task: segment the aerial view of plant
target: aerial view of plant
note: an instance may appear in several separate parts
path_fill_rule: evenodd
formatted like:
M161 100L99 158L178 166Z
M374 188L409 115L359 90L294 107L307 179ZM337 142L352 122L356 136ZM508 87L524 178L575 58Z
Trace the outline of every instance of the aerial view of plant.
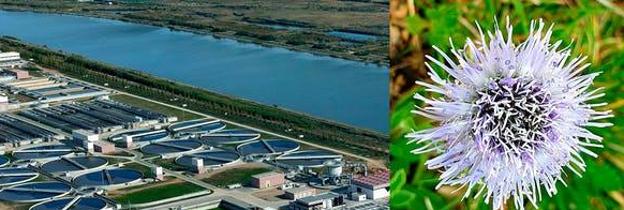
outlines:
M391 208L397 209L624 209L624 113L624 74L621 70L624 65L624 4L607 1L519 1L487 1L392 1L390 50L392 83L391 144Z

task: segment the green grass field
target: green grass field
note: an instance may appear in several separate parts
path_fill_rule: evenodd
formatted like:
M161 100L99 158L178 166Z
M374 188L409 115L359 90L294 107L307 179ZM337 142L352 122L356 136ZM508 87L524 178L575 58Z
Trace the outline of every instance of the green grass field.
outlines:
M171 184L150 188L132 193L124 194L120 196L114 198L114 200L123 205L132 204L137 204L146 203L180 196L205 190L205 189L199 186L189 183L181 183Z
M610 103L602 110L611 109L616 118L607 119L615 126L599 129L589 129L603 138L604 148L592 148L599 158L582 155L587 166L582 178L566 169L564 179L567 185L557 184L558 193L552 197L542 194L542 199L538 204L539 209L595 209L599 210L624 209L624 116L624 20L624 6L621 2L578 0L567 1L551 0L523 1L517 0L499 1L495 0L471 1L414 1L413 14L407 16L404 21L406 31L417 40L418 45L400 51L407 57L397 59L395 68L400 70L402 63L413 62L415 57L427 55L440 59L440 54L435 52L431 46L435 45L448 53L450 48L448 38L452 38L455 46L461 48L466 38L475 38L478 34L473 22L478 21L485 30L492 30L495 16L503 26L506 15L509 16L514 27L514 40L518 42L525 39L531 19L543 18L547 25L554 23L552 40L564 40L562 46L570 46L572 57L585 54L592 65L584 73L602 71L601 75L594 80L594 87L604 87L605 97L598 100ZM434 126L432 121L410 113L416 102L412 97L415 92L427 95L422 88L415 86L412 80L394 84L405 90L393 103L391 118L391 169L393 173L391 184L391 207L398 210L443 209L492 209L491 204L485 204L482 197L461 199L465 189L458 189L458 186L435 189L440 173L425 168L424 163L436 154L432 153L416 155L409 152L419 146L405 143L409 141L403 136L413 130L419 130ZM422 69L411 69L405 78L416 80L428 80ZM536 209L526 199L525 209ZM508 200L506 209L514 209L513 202Z
M249 185L252 176L258 174L267 172L272 171L272 169L266 168L235 168L233 169L227 170L211 176L212 177L201 179L210 184L223 188L229 185L239 183L243 185Z

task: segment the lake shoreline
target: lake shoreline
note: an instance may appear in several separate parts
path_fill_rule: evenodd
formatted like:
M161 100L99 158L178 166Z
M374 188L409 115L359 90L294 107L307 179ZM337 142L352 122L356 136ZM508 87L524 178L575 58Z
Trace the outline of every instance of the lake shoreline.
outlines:
M385 100L387 92L377 87L387 86L385 69L378 66L353 61L297 52L282 48L269 48L258 45L242 43L235 40L214 38L210 36L202 36L186 32L178 32L165 28L114 20L72 15L26 12L16 12L4 11L0 17L2 26L1 33L43 46L92 58L100 61L143 71L164 78L232 96L243 98L271 106L295 111L342 123L387 134L387 126L384 122L387 117ZM282 87L276 89L267 87Z
M32 10L20 8L7 8L0 4L0 10L12 12L28 12L48 14L78 16L90 18L96 18L123 22L135 24L138 24L170 29L168 30L185 32L205 36L210 36L216 39L228 39L242 43L253 44L270 48L280 48L292 51L311 54L311 55L328 57L363 63L367 65L375 65L389 70L389 61L386 60L382 62L364 59L359 56L352 55L347 53L324 52L307 47L299 47L295 45L276 44L252 38L248 38L243 36L239 36L235 34L219 34L203 29L196 29L188 27L169 24L164 24L153 21L133 19L89 13L71 12L54 11L36 10Z

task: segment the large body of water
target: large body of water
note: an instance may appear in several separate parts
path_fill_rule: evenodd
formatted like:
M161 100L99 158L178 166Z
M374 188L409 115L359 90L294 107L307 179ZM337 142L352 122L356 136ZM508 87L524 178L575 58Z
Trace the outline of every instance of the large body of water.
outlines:
M382 132L388 132L388 69L379 66L286 50L279 48L270 48L202 35L176 31L163 28L104 19L65 15L19 12L0 11L0 35L9 35L26 41L77 54L112 64L144 71L154 75L204 88L208 90L252 100L269 105L276 105L323 118Z

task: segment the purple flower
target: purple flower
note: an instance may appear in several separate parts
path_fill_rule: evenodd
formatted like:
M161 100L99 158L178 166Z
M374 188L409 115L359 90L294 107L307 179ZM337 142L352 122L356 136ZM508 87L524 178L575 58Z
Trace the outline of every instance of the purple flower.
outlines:
M550 43L552 26L545 31L543 21L532 21L530 34L525 41L517 45L512 42L512 27L507 19L506 35L496 26L494 33L488 31L487 40L479 26L480 40L476 41L468 39L463 49L451 48L454 60L434 45L445 61L439 61L430 56L426 58L447 72L454 79L443 79L426 63L433 83L417 82L428 90L443 97L429 99L417 93L414 98L424 102L424 107L417 107L412 112L439 122L437 127L413 132L407 135L411 143L419 144L419 148L411 151L416 154L434 151L439 154L426 162L427 168L441 171L439 187L443 185L460 185L467 188L464 199L476 191L475 197L483 194L486 202L493 201L493 209L500 209L510 197L518 209L524 209L525 197L535 206L544 194L551 196L557 193L556 182L562 181L565 167L580 176L585 169L585 164L581 157L581 153L596 157L587 147L602 147L601 137L593 134L584 127L607 127L613 124L595 121L613 116L610 111L597 111L592 108L607 104L589 102L603 96L599 89L589 90L593 80L600 73L580 74L590 64L584 64L585 57L570 58L570 50L566 48L560 49L561 41Z

